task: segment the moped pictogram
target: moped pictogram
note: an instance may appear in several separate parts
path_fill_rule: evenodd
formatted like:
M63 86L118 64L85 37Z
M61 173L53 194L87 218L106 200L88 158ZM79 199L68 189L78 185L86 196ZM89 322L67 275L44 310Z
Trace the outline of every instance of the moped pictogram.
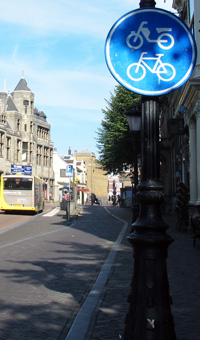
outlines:
M143 27L148 24L148 21L142 21L137 31L131 31L131 33L127 36L126 40L127 46L133 50L139 49L142 45L143 45L144 41L143 35L149 43L157 43L161 49L166 49L164 50L170 49L174 46L175 40L174 42L174 37L170 34L165 32L171 32L173 28L156 28L156 30L159 34L157 38L158 39L150 39L149 35L150 37L151 31L147 28L149 27Z

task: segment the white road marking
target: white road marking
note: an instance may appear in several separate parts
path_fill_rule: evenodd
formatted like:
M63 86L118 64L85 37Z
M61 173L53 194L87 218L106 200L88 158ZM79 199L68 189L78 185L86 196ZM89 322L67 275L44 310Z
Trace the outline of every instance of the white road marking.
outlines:
M15 245L15 244L22 243L22 242L37 238L38 238L48 235L59 232L60 231L66 230L70 228L68 227L65 227L55 230L43 233L43 234L34 235L29 237L25 238L9 243L5 244L0 246L0 249Z
M60 207L57 207L55 208L49 212L43 215L43 217L50 217L54 216L60 211Z

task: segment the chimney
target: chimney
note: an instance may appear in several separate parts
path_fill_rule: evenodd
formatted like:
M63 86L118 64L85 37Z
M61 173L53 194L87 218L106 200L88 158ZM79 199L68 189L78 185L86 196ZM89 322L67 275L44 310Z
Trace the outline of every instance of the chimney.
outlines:
M68 151L68 155L71 155L71 148L69 147Z

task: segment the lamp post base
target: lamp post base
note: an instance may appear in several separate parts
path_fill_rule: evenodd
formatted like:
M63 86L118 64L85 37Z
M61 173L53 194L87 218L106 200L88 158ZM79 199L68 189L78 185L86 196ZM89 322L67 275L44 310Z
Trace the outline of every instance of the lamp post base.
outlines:
M138 200L141 204L140 215L133 225L134 231L127 237L133 247L134 261L134 270L130 294L128 298L129 306L129 310L126 317L126 321L123 338L125 340L176 340L174 328L174 323L170 308L171 302L171 298L169 294L169 287L167 273L167 251L168 247L173 241L170 236L165 233L168 227L162 219L160 212L160 203L164 197L161 191L161 186L157 183L151 184L146 183L138 185L139 191L137 195Z

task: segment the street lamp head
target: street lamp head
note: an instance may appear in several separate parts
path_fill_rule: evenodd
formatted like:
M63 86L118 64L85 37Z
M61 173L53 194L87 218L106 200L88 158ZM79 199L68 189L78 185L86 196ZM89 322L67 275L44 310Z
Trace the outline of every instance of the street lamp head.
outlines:
M131 132L136 132L141 130L141 112L138 108L134 108L126 112L126 116L129 126Z

